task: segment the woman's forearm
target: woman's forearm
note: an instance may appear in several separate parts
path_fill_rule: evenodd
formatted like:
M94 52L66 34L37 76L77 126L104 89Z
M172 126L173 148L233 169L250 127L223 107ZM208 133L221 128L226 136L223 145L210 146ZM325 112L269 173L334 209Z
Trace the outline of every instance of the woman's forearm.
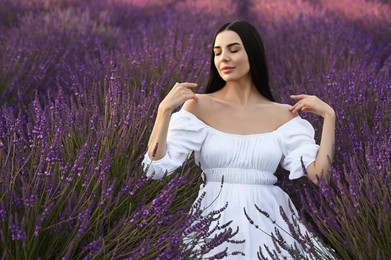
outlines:
M166 143L169 124L171 117L172 111L162 106L159 106L154 126L149 139L148 144L148 153L149 157L153 160L158 160L164 157L166 153Z
M198 100L198 98L192 90L193 88L198 87L196 83L183 82L185 83L176 83L174 87L170 91L160 104L158 108L158 112L152 132L148 142L148 153L149 157L153 160L158 160L164 157L166 153L166 147L168 131L171 115L175 108L182 104L187 100L191 99Z
M320 146L318 153L314 162L309 165L306 170L307 170L308 177L313 183L318 184L318 178L323 177L328 183L330 175L331 162L333 159L334 154L335 134L335 123L336 117L335 112L332 107L318 98L319 97L303 94L298 95L291 95L291 99L297 100L297 103L293 105L290 109L291 113L296 113L300 110L304 112L310 112L319 116L323 116L323 126L321 139Z
M329 181L330 175L331 162L332 162L334 156L335 136L335 123L336 117L334 111L331 111L324 116L323 124L322 133L320 144L320 146L315 162L310 165L307 169L308 177L313 183L318 184L318 178L323 178L327 182Z

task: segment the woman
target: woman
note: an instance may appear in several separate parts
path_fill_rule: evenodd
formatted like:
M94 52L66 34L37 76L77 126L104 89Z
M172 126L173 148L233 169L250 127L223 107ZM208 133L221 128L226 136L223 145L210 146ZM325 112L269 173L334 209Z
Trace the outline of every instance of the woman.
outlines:
M295 179L305 175L301 165L305 166L308 178L317 185L318 178L329 179L330 161L333 157L333 149L335 137L335 112L330 106L316 97L302 94L290 96L297 102L292 106L275 102L270 91L264 49L261 37L255 28L246 21L237 21L222 25L214 39L211 58L210 77L204 94L195 94L192 90L198 86L194 83L177 83L159 105L157 116L148 144L148 150L144 159L144 166L148 165L146 174L154 179L158 179L180 167L190 152L195 151L195 159L201 167L206 178L206 185L201 189L207 193L203 201L204 206L211 205L207 211L222 208L228 201L228 206L222 213L220 224L233 220L230 227L239 227L239 232L233 239L246 241L241 244L224 244L220 247L212 250L211 254L221 251L228 246L231 252L240 251L246 255L242 259L256 259L260 245L265 256L265 245L272 251L274 247L271 235L276 228L280 230L286 242L292 245L297 242L285 231L289 230L280 213L280 206L291 219L295 209L291 210L289 196L275 184L277 179L274 174L279 164L289 172L289 179ZM320 146L314 142L314 130L310 123L296 114L299 110L316 114L323 117L323 126ZM258 229L249 223L248 216L258 225ZM173 110L183 104L182 109L172 114ZM259 213L256 206L269 215ZM221 182L224 175L224 183L221 189ZM288 256L282 252L280 256Z

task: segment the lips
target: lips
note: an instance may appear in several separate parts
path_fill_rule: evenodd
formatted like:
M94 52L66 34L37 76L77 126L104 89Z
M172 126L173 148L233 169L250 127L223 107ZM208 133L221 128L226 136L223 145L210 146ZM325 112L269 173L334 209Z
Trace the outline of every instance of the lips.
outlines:
M229 66L225 66L221 69L222 71L222 72L226 73L231 71L235 68L230 66Z

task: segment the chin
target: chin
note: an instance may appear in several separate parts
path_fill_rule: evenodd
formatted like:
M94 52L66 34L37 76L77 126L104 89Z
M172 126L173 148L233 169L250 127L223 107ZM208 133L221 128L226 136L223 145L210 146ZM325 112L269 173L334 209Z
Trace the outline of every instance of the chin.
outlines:
M238 78L234 76L230 75L220 75L223 80L226 81L233 81L238 80Z

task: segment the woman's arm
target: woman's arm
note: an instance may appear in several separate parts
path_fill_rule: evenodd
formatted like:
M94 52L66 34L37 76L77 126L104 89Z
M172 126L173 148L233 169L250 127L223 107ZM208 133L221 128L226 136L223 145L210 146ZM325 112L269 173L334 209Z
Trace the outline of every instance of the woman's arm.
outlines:
M148 143L148 153L149 157L153 160L158 160L164 157L166 153L166 145L168 130L169 123L171 118L172 111L177 107L184 103L186 100L191 99L198 100L198 98L192 90L192 88L196 88L198 84L185 82L186 83L176 83L171 90L159 105L157 115L154 126L151 133Z
M320 143L320 147L314 163L310 164L307 169L308 177L314 184L318 184L318 178L323 178L327 183L330 178L330 173L331 163L333 159L334 155L335 135L335 121L336 119L335 112L332 107L315 96L303 95L292 95L291 98L299 101L291 107L290 112L295 113L300 110L304 112L310 112L323 117L323 125L321 139Z

